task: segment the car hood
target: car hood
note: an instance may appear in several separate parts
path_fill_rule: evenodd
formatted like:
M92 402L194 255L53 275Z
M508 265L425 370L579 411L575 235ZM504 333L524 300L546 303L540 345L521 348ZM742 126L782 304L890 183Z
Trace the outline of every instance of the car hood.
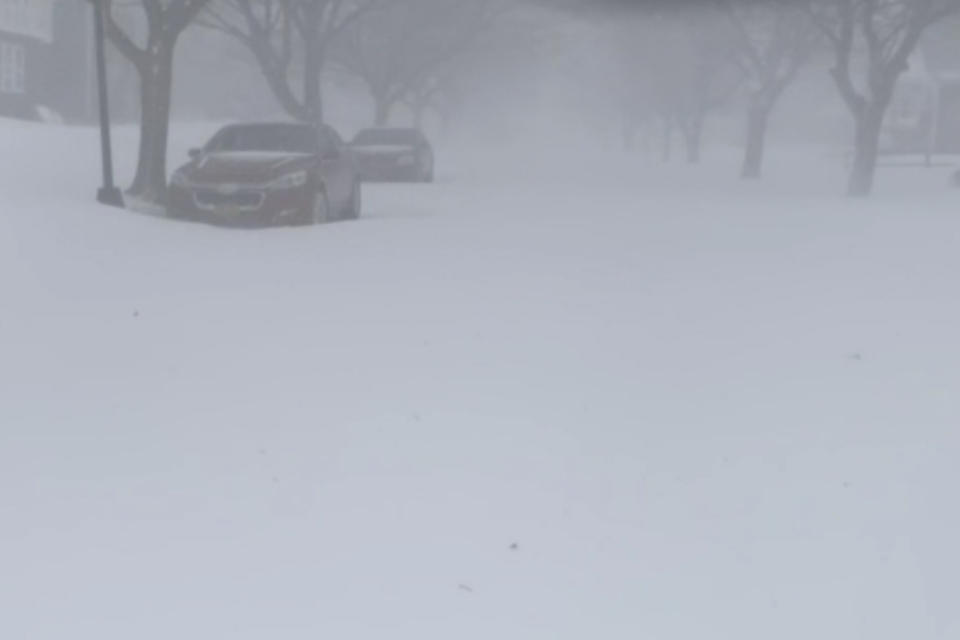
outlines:
M282 175L307 168L315 162L314 156L307 154L263 152L218 152L205 154L182 169L192 181L207 183L236 182L260 182L276 178Z

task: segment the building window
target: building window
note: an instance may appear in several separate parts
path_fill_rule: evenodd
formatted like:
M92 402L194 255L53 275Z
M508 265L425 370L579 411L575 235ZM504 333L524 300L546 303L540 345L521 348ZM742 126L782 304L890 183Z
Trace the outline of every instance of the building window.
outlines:
M21 94L25 92L26 61L25 49L22 45L4 42L0 42L0 93L12 93Z

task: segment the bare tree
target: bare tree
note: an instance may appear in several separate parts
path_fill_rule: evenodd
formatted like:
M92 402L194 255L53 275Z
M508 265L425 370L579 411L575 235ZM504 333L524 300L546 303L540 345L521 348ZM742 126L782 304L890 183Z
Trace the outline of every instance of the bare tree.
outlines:
M281 106L291 117L304 122L320 122L324 119L322 76L328 60L328 52L334 40L355 21L371 9L381 4L384 0L213 0L201 18L202 25L219 30L237 39L253 54L271 91Z
M446 66L434 74L428 75L421 81L411 85L403 98L403 102L409 109L412 114L414 127L422 128L427 112L432 111L439 115L444 122L448 121L459 102L461 97L459 82L459 71L453 66Z
M408 103L419 117L438 95L442 95L457 72L457 65L470 50L478 46L484 33L492 26L503 5L493 0L393 0L388 4L382 4L349 27L333 49L335 59L344 69L360 78L368 88L374 104L374 122L379 126L387 124L394 107L403 102Z
M629 62L622 66L627 70L626 81L634 84L635 90L624 94L632 97L631 108L639 112L645 108L640 105L646 95L646 111L656 115L662 126L663 143L662 154L664 161L669 160L672 153L672 138L675 130L679 130L684 139L687 161L694 165L700 161L703 137L707 116L735 93L742 81L742 75L735 64L736 47L731 25L712 10L690 9L663 9L631 22L625 22L619 39Z
M735 64L737 48L733 30L711 11L685 13L680 16L680 28L686 39L686 63L681 76L681 90L677 104L677 120L686 144L687 160L693 164L700 161L704 128L707 116L733 96L741 85L744 78Z
M744 179L755 179L761 176L770 117L783 93L796 78L800 70L814 52L821 38L819 31L801 6L788 2L771 2L764 0L725 0L724 9L733 26L736 37L736 59L746 79L747 106L746 144L741 174Z
M118 20L115 11L121 10L120 3L110 0L105 0L106 33L119 52L136 68L140 82L140 143L136 175L128 193L149 202L159 203L163 201L166 185L166 167L175 48L181 34L194 20L209 0L134 0L124 3L124 8L140 10L146 26L146 38L140 38Z
M883 122L900 76L907 70L910 59L925 32L932 25L960 9L960 0L811 0L810 15L831 43L835 58L832 76L842 98L855 122L853 158L847 194L858 197L869 195L873 188Z

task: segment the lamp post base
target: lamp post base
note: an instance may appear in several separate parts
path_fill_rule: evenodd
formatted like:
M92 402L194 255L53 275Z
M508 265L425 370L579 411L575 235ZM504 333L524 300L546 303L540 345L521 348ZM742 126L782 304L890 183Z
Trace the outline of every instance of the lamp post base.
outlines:
M104 187L98 190L97 197L98 202L105 205L121 208L125 208L125 204L122 192L117 187Z

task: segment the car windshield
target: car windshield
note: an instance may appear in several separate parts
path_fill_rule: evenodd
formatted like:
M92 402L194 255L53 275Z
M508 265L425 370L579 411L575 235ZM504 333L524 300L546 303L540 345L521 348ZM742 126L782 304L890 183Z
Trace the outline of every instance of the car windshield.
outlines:
M352 144L362 146L385 145L416 145L420 139L417 130L397 129L370 129L360 132L354 139Z
M207 146L207 150L213 152L245 152L249 151L303 153L317 153L317 137L315 132L310 126L291 124L259 124L255 125L234 126L223 130L215 136Z

